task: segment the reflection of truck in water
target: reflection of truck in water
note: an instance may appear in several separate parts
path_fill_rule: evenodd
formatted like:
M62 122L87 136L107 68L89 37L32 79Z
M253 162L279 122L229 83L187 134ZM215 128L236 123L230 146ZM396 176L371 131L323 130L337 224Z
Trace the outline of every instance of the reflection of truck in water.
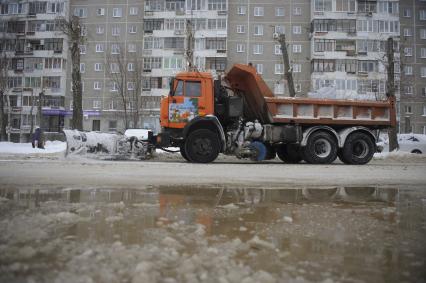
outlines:
M237 64L231 68L223 80L214 80L210 73L192 72L182 72L171 80L169 95L161 100L160 122L162 129L161 133L140 144L150 147L178 147L183 157L190 162L207 163L214 161L220 153L231 155L241 158L249 158L255 161L272 159L277 155L283 161L289 163L297 163L303 160L313 164L327 164L332 162L338 157L346 164L364 164L370 161L376 149L376 139L378 130L395 126L396 120L394 100L384 101L358 101L279 97L275 97L266 84L253 67ZM78 138L79 134L73 131L66 131L67 141ZM74 146L69 146L69 151L76 150ZM137 144L131 148L137 148Z

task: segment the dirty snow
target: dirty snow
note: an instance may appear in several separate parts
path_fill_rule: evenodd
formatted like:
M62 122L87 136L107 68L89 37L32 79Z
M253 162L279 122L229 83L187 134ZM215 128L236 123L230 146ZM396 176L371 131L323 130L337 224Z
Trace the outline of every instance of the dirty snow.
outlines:
M33 148L31 143L20 143L4 142L0 142L0 153L21 154L45 153L53 153L64 152L66 149L66 144L65 142L57 141L47 141L45 145L45 149Z

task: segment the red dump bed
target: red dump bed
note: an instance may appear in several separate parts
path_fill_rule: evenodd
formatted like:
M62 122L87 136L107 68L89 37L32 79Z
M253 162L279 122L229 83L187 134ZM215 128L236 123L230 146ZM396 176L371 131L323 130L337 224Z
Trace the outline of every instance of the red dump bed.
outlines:
M257 119L263 123L291 123L311 125L319 124L324 125L358 125L380 127L396 126L395 100L391 99L387 101L365 101L322 99L282 97L275 97L261 77L256 72L255 68L246 65L236 64L232 68L228 73L226 78L231 88L242 94L245 100L246 112L245 114L248 119Z

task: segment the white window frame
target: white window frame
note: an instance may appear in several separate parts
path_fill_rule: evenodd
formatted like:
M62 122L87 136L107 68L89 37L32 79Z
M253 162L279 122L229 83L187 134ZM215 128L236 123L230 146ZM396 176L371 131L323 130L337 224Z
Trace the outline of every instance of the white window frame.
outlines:
M237 25L237 33L242 34L246 33L245 32L245 25Z
M254 27L254 31L253 35L256 36L263 36L263 25L261 24L255 24Z
M111 44L111 54L120 54L120 50L121 52L119 44Z
M274 72L275 74L279 75L284 74L284 65L280 63L276 63L275 65Z
M80 18L86 18L87 16L87 8L83 7L75 7L74 10L74 16L76 16Z
M93 88L95 90L101 90L102 89L101 86L101 82L97 81L94 81Z
M99 16L104 16L105 14L105 8L97 8L96 11L96 15Z
M134 16L134 15L138 15L138 7L130 7L129 10L129 15Z
M426 58L426 48L425 47L421 47L421 52L420 57L422 58Z
M110 73L112 74L121 72L120 71L120 69L118 63L113 62L113 63L110 64Z
M105 30L105 27L102 25L100 25L96 27L96 34L104 34Z
M93 100L93 105L92 105L93 107L91 108L96 109L100 109L101 107L101 101L99 100Z
M263 44L254 44L253 47L253 54L255 55L259 55L263 54Z
M413 75L413 66L409 65L405 65L407 66L404 66L404 74L407 76Z
M134 43L129 43L128 46L128 52L131 53L137 52L137 45Z
M419 19L423 21L424 20L426 20L426 10L420 10L419 13Z
M121 30L120 26L113 26L111 30L112 37L113 36L120 36Z
M128 32L131 34L136 34L137 32L137 26L135 25L130 25L129 28Z
M127 65L127 71L131 72L135 71L134 64L133 62L129 62Z
M86 45L81 45L79 46L80 52L80 54L86 54L87 50L87 49Z
M239 53L244 53L245 51L245 44L243 43L237 43L236 46L236 52Z
M426 28L422 29L420 29L420 38L422 39L426 39Z
M405 47L404 50L404 55L405 57L409 57L413 56L412 51L413 49L410 47Z
M294 7L293 10L293 15L296 16L301 16L302 14L302 8L300 7Z
M110 87L110 91L113 92L114 92L118 91L118 83L113 81L112 80Z
M302 51L302 45L300 44L293 44L292 49L294 54L295 53L301 53Z
M285 11L284 7L276 7L275 10L275 16L278 17L284 17L285 15Z
M80 63L80 73L85 73L86 68L85 63Z
M299 93L302 91L302 85L300 83L296 83L295 86L295 91Z
M103 67L102 63L94 63L94 70L95 72L99 72L103 71Z
M275 55L282 55L281 45L279 44L275 44L274 47L274 51Z
M247 7L248 6L238 6L237 9L237 14L240 15L246 15Z
M295 73L300 73L302 70L302 64L298 63L294 63L293 65L292 63L292 72Z
M274 94L281 95L283 95L285 92L285 86L283 82L276 82L274 85Z
M426 78L426 65L425 67L421 67L420 74L422 78Z
M255 17L259 17L264 16L264 7L262 6L255 6L254 9L254 15Z
M117 18L123 17L122 16L122 7L117 7L113 8L113 10L112 17Z
M97 45L96 43L95 50L97 53L101 53L104 52L104 44L102 43L98 43Z
M403 13L403 17L407 18L411 18L412 16L412 12L411 8L407 8L405 9L404 9Z
M259 63L261 64L257 64L255 65L257 73L259 74L263 74L263 69L264 71L263 64Z
M404 28L403 32L403 36L407 37L411 37L412 35L412 29L410 28Z
M299 25L294 25L292 29L293 30L293 34L302 34L302 27Z

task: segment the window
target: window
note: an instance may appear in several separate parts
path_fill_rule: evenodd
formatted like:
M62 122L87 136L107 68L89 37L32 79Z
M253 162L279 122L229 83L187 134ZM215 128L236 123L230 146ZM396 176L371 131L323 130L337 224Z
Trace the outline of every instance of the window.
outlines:
M85 63L80 63L80 73L85 73Z
M275 26L274 27L274 32L280 34L285 34L285 26L281 25L277 25Z
M293 71L293 73L300 73L302 68L301 64L294 64L292 65Z
M422 47L421 50L421 58L426 58L426 48Z
M302 33L302 29L300 25L296 25L294 26L293 27L293 34L300 34Z
M92 123L92 131L100 131L100 120L93 120Z
M302 49L302 45L297 44L293 44L293 53L301 53Z
M282 55L281 46L280 44L276 44L274 47L275 55Z
M136 33L137 31L137 26L136 25L132 25L130 26L129 27L129 33Z
M103 66L102 63L95 63L94 66L94 70L97 71L102 71L103 70Z
M275 74L284 74L284 68L283 64L275 64Z
M110 87L110 91L114 91L112 92L117 91L118 91L118 86L117 82L111 82Z
M275 16L279 16L280 17L284 16L284 8L282 7L277 7L275 10Z
M119 36L120 34L120 27L118 26L113 26L112 29L112 36Z
M302 15L302 11L301 7L294 7L293 10L293 15L298 16Z
M119 73L120 71L119 64L117 63L111 63L110 66L110 72L113 73Z
M410 18L412 15L412 10L409 8L405 8L407 9L404 9L403 13L403 17L405 17Z
M421 67L421 77L425 78L426 76L426 67Z
M86 54L86 45L81 45L79 46L80 50L80 54Z
M263 34L263 25L254 25L254 35L257 36L262 36Z
M410 28L404 28L403 33L403 35L409 37L407 36L412 36L412 29Z
M405 113L408 114L412 114L412 107L408 105L406 105L405 108Z
M237 9L237 14L240 15L245 15L246 13L246 6L238 6Z
M315 0L314 3L314 11L317 12L332 11L332 0Z
M412 75L413 73L413 68L414 67L410 66L406 65L408 66L404 66L404 74L408 76L408 75Z
M101 108L101 101L97 100L93 100L93 107L94 109L98 109Z
M147 57L143 58L143 70L145 71L149 71L153 69L160 69L162 66L162 58L160 57Z
M245 25L237 25L237 33L245 33Z
M104 28L105 30L104 26L97 26L96 29L96 33L99 34L103 34L104 32Z
M127 82L127 90L134 90L135 88L135 83L133 82Z
M284 84L279 82L276 82L274 86L274 92L275 94L280 95L284 94Z
M424 97L426 97L426 87L423 87L422 90L421 95Z
M197 97L201 96L201 82L195 81L186 81L185 84L185 96L190 97Z
M85 8L75 8L74 11L74 16L76 16L82 18L86 18L87 16L87 9Z
M264 14L264 7L254 7L254 16L263 16Z
M165 57L164 59L163 68L166 69L182 69L182 67L183 59L179 57Z
M132 43L129 43L128 46L128 52L133 53L134 51L135 53L137 49L136 44Z
M422 39L426 39L426 29L421 29L420 32L420 38Z
M117 44L112 44L111 47L111 54L119 54L120 52L120 46Z
M404 55L407 57L412 56L412 48L408 47L405 47L404 50Z
M301 92L301 90L302 88L300 83L296 83L298 84L295 84L295 91L297 92Z
M108 106L110 111L111 110L115 110L116 108L116 104L114 100L113 100L111 101L110 102Z
M226 9L226 0L208 0L208 10L214 10L225 11Z
M101 90L101 82L97 81L95 81L93 86L94 90Z
M426 10L420 10L419 13L420 20L426 20Z
M111 131L112 132L117 130L117 121L115 120L110 120L108 124L110 126L108 127L109 131Z
M102 43L98 44L96 44L96 52L104 52L104 44Z
M423 111L422 116L426 116L426 105L423 106Z
M413 86L405 86L404 89L405 94L410 95L414 94L413 93Z
M237 43L236 48L236 52L239 53L244 53L245 51L245 44L239 43Z
M130 62L127 64L127 69L129 72L133 72L135 69L134 63Z
M263 45L261 44L254 44L253 47L253 54L263 54Z
M137 15L138 13L138 7L130 7L129 10L129 15Z
M376 61L372 61L364 60L358 62L358 72L362 73L375 72L377 71L377 67Z
M314 51L317 52L334 51L335 49L336 42L333 40L315 40L314 43Z
M256 70L258 74L263 74L263 64L256 64L255 67L256 65Z
M113 8L113 17L122 17L122 8Z
M96 12L97 16L104 16L105 14L105 9L103 8L99 8L95 11L98 11Z

